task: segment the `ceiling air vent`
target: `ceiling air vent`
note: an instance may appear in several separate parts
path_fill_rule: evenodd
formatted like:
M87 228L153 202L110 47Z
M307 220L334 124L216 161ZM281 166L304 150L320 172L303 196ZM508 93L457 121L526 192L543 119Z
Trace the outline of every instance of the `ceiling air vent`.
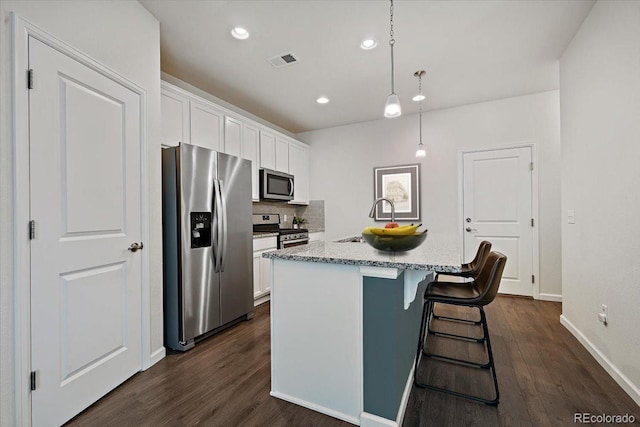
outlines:
M287 53L281 54L267 59L274 67L279 68L299 62L299 59L292 53L291 52Z

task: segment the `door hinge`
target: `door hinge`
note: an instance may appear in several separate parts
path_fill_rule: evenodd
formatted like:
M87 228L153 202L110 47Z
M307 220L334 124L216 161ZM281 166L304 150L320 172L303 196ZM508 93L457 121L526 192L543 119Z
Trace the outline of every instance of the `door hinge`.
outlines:
M36 371L32 371L30 375L30 390L32 391L36 390L37 386L37 373Z
M533 162L530 162L529 169L530 167L530 171L533 171L534 170L534 166Z
M535 283L535 275L532 275L531 277L532 283Z
M29 238L30 240L34 240L36 237L36 227L35 220L30 220L29 223Z
M531 227L534 227L534 218L531 218Z
M28 89L33 89L33 69L29 69L28 72L27 81L28 85Z

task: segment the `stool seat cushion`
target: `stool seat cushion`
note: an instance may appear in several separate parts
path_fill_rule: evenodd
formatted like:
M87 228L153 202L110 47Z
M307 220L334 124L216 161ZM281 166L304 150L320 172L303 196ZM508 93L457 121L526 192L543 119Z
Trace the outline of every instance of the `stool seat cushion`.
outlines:
M459 300L477 300L481 295L472 282L468 284L441 282L431 282L427 288L424 295L425 299L430 298L454 299Z

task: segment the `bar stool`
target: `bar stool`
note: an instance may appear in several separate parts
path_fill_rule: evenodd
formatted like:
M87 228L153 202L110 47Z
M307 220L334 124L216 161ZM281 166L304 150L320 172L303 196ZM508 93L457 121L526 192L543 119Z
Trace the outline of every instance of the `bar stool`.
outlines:
M417 348L414 370L414 384L418 387L442 392L494 406L499 405L499 392L498 385L486 316L483 307L493 301L497 293L506 262L507 257L499 252L490 252L479 273L473 281L465 285L449 282L433 282L428 285L424 295L425 300L422 317L422 321ZM422 383L418 379L418 371L422 357L461 364L467 366L491 370L495 391L495 399L488 399ZM483 336L478 338L436 331L432 330L430 324L435 303L478 308L480 313L480 321L483 331ZM447 338L457 339L486 344L488 362L482 363L426 352L426 343L429 335L435 335Z
M480 243L474 259L472 261L461 266L461 271L457 273L445 273L436 275L436 281L442 277L446 279L451 276L466 278L473 278L478 274L486 259L491 250L492 244L491 242L485 240Z
M491 242L485 240L480 243L474 259L470 263L462 264L461 272L455 273L437 274L435 280L442 282L453 282L461 284L468 284L473 282L468 280L477 276L481 268L484 264L491 250L492 244ZM436 315L434 306L432 317L440 320L453 321L477 325L480 325L480 320L473 320L461 318ZM462 278L462 280L458 281L454 278Z

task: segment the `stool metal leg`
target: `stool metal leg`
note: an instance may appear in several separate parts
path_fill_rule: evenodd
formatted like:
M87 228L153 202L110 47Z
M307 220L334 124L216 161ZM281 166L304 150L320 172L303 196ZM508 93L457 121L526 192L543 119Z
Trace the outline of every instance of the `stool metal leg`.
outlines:
M421 326L419 334L416 355L414 365L414 384L419 384L417 377L418 369L424 349L425 330L429 321L429 313L430 309L431 301L428 300L424 302L421 320Z
M499 392L494 361L489 335L485 312L481 306L477 306L480 311L481 323L486 343L487 351L489 359L488 363L484 364L453 358L446 356L430 354L426 352L426 341L428 341L428 336L429 324L433 315L435 306L435 302L427 299L423 309L422 322L417 349L414 370L414 383L417 387L424 388L449 394L459 397L462 397L492 406L497 406L499 403ZM449 362L459 363L479 368L490 369L491 371L496 394L494 399L487 399L476 396L442 388L418 382L418 370L423 355L427 358L433 358Z
M499 391L497 378L495 366L491 344L488 330L488 326L486 316L484 309L480 306L480 311L484 333L487 338L487 347L489 359L489 364L491 369L496 395L495 399L493 400L495 407L499 402Z

